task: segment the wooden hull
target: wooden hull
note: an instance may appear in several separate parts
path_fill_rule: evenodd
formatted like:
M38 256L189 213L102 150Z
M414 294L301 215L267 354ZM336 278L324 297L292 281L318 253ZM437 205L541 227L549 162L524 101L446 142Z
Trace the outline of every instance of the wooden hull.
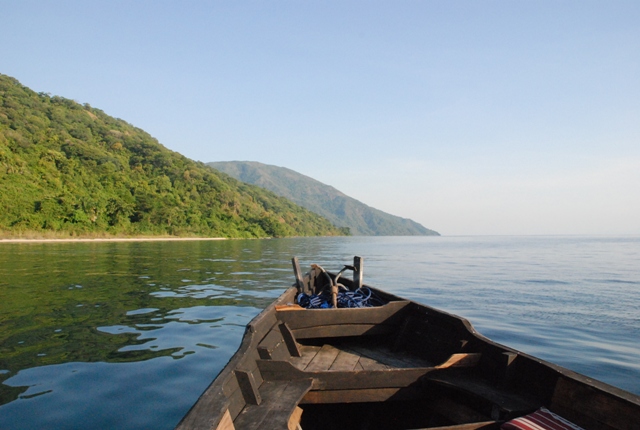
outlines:
M295 301L296 289L292 287L249 323L239 350L179 424L178 429L236 430L255 429L409 429L432 428L455 430L496 429L506 420L529 413L543 406L588 430L640 430L640 397L493 342L476 332L468 320L373 289L389 303L375 308L309 310L287 306Z

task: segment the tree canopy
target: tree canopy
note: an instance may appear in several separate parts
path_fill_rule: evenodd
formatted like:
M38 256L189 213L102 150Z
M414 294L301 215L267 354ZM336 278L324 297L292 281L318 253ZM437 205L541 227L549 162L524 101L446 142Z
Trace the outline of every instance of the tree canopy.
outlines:
M345 233L322 217L266 190L240 182L224 174L167 149L146 132L91 106L61 97L32 91L10 77L0 74L0 232L5 236L47 232L60 235L159 235L226 237L270 237L324 235L337 235Z

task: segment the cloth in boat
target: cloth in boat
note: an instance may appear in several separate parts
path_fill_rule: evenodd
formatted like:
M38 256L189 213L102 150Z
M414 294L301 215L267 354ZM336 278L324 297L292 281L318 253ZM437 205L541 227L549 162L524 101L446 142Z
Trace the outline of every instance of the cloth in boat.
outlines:
M505 422L501 427L502 430L584 430L584 429L562 417L543 407L528 415Z

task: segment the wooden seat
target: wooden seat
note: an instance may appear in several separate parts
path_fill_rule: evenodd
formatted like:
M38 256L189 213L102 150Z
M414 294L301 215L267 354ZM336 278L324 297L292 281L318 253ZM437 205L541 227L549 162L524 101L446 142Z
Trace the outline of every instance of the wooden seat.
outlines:
M311 379L299 379L288 381L264 381L259 389L260 396L263 400L259 405L247 404L237 417L235 421L234 428L251 429L261 429L288 430L291 417L294 416L294 420L296 425L300 418L299 413L296 408L298 404L307 392L311 389L312 383ZM296 412L299 414L295 417Z
M432 367L432 364L425 360L407 354L393 352L388 348L373 348L362 345L338 345L326 344L322 346L300 345L300 357L288 360L298 369L311 372L324 371L339 371L380 370L397 368Z
M444 372L435 372L426 376L423 380L427 388L431 384L466 393L483 399L493 404L494 410L492 413L494 419L510 419L530 412L541 406L538 402L502 388L495 387L489 382L479 378L475 378L467 374Z

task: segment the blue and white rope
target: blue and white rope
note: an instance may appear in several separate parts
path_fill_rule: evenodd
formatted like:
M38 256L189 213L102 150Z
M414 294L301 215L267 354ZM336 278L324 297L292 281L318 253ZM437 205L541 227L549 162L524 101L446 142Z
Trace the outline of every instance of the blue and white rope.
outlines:
M339 285L340 289L337 295L337 308L358 308L379 306L385 304L385 301L380 298L370 289L366 287L362 287L354 291L349 291L344 286ZM331 293L326 290L317 295L308 295L304 293L298 294L297 299L298 304L303 307L309 309L318 309L331 308Z

